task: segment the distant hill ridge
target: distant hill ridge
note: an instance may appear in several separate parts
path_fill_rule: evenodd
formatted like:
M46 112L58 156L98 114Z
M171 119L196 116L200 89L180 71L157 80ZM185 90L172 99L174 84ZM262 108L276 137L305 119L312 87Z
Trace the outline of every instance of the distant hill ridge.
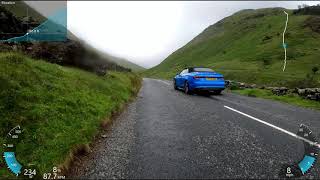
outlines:
M299 87L297 86L320 86L320 80L319 73L312 73L313 67L320 67L320 17L315 12L320 10L320 6L312 8L312 14L304 9L290 10L282 8L268 8L252 10L248 9L237 12L230 16L225 18L210 26L184 46L173 53L161 63L145 72L146 76L170 79L184 68L191 66L205 66L212 67L217 71L223 73L227 79L236 80L251 83L266 85ZM289 19L287 31L285 38L288 45L287 54L288 59L286 71L282 73L284 54L282 46L282 33L284 29L286 18L284 11L289 12Z

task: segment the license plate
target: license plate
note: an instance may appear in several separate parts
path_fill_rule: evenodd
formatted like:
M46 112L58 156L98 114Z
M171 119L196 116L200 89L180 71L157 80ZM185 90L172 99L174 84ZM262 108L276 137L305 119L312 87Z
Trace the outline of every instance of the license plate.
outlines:
M216 78L206 78L206 80L216 80Z

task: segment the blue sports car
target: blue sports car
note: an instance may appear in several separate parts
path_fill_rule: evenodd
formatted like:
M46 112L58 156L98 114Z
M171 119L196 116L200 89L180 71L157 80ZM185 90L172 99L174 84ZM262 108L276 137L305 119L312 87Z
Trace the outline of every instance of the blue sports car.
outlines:
M207 92L211 94L221 94L222 90L226 89L225 88L225 81L223 75L220 74L213 71L212 69L203 67L192 67L190 68L184 69L183 71L175 76L173 80L174 89L178 90L179 89L183 89L185 93L190 94L193 92L202 91Z

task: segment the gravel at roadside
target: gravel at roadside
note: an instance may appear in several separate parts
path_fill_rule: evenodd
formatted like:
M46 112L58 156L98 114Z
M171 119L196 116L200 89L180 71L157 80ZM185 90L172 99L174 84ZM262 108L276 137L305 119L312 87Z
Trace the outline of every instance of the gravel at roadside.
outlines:
M101 137L95 143L93 147L94 151L78 160L74 165L68 177L80 178L85 179L118 179L126 177L126 168L129 162L129 156L131 148L134 142L134 133L136 109L136 103L132 102L122 114L114 120L110 128L106 132L102 133Z

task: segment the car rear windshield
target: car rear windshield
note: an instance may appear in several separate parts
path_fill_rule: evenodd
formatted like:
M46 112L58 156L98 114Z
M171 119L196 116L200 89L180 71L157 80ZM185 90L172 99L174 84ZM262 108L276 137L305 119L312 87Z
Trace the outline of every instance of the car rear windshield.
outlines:
M195 72L214 72L212 69L208 68L193 68L192 71Z

